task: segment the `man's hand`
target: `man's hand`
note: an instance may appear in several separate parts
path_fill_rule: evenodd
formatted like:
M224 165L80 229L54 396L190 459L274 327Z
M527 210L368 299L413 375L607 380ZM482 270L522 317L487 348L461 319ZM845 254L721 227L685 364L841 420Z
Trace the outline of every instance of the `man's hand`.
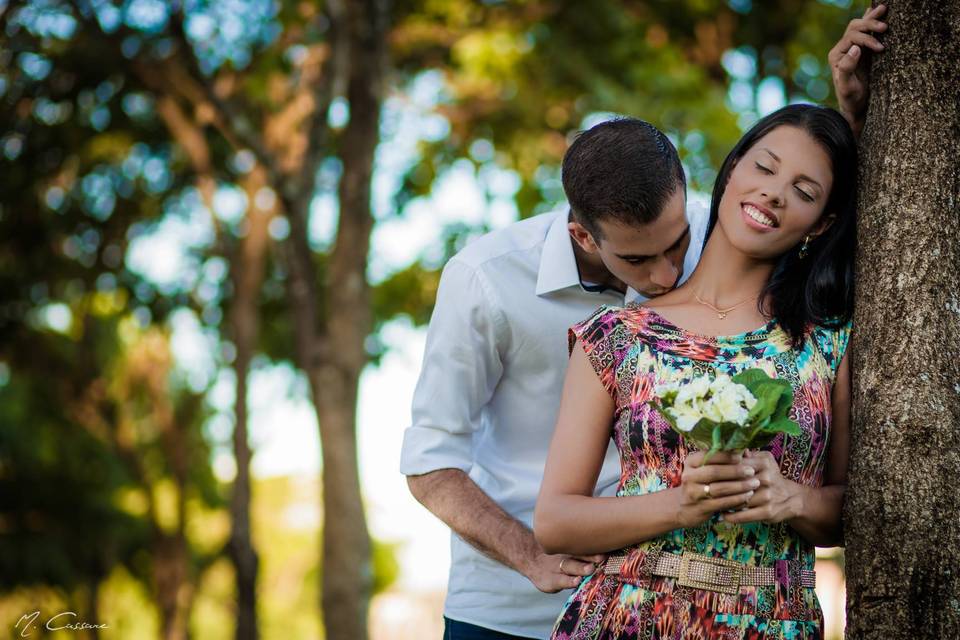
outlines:
M571 556L567 554L546 554L528 527L507 513L485 493L464 471L457 469L440 469L423 475L407 476L408 485L416 499L444 522L465 541L490 558L511 568L523 575L542 592L551 593L576 587L584 576L592 574L598 564L604 560L605 555Z
M539 590L546 593L553 593L563 590L576 587L581 581L584 576L591 575L596 569L597 565L605 559L605 555L596 555L581 557L572 556L561 554L552 555L541 552L530 560L529 565L524 568L524 574L534 585Z
M887 24L879 19L886 11L886 6L882 4L866 10L862 18L852 20L841 38L828 54L828 61L831 68L833 83L841 112L851 125L855 135L859 136L867 110L869 93L868 84L871 52L881 53L885 46L871 34L882 33L887 29ZM864 53L864 46L869 50Z

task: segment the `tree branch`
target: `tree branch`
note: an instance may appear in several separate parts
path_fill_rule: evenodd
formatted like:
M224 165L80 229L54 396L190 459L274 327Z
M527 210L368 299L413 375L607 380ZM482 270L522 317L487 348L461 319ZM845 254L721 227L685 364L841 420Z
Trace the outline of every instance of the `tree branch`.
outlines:
M313 92L314 110L307 124L307 139L311 145L308 149L298 181L302 191L312 195L317 173L327 150L329 129L328 120L330 106L335 95L342 92L342 88L346 81L349 68L349 44L348 33L344 26L346 15L345 7L342 0L327 0L326 7L329 21L330 47L329 54L324 61L318 81Z

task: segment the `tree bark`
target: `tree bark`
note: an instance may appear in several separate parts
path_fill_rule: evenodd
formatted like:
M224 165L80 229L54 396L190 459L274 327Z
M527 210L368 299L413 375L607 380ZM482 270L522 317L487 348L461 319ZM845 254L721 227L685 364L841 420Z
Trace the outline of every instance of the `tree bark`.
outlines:
M328 356L311 376L322 440L324 533L323 542L322 605L328 638L366 638L368 605L373 581L369 538L360 490L356 435L356 407L360 375L368 359L365 342L372 328L369 287L366 272L373 219L371 208L371 178L378 139L383 77L386 6L382 0L348 2L349 56L350 65L347 92L351 118L340 141L343 170L339 191L340 215L336 242L328 262L327 309L332 310L327 324Z
M858 221L857 289L852 368L854 380L850 474L845 508L848 638L960 638L960 491L957 478L960 470L960 73L960 0L892 0L888 4L889 29L885 37L886 52L874 60L871 76L871 101L862 140Z
M257 207L257 193L268 185L262 166L256 166L243 182L249 205L245 220L246 231L235 254L230 261L234 291L234 297L231 308L230 327L236 351L234 366L236 379L235 424L233 437L234 453L237 468L230 501L231 529L229 548L236 573L237 597L237 621L235 629L235 640L255 640L258 636L256 601L256 588L259 560L252 539L250 515L251 489L250 463L252 455L249 443L247 394L251 361L256 353L260 324L258 301L264 277L266 255L269 244L268 227L275 210L275 205L266 210Z

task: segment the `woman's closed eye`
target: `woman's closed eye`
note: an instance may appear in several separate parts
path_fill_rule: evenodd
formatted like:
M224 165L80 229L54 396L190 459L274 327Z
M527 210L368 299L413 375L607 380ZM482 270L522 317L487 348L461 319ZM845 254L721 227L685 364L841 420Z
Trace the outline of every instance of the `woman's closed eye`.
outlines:
M801 199L807 202L812 202L815 200L815 196L809 193L797 186L794 187ZM757 169L766 174L773 175L774 171L768 167L756 161L755 165Z

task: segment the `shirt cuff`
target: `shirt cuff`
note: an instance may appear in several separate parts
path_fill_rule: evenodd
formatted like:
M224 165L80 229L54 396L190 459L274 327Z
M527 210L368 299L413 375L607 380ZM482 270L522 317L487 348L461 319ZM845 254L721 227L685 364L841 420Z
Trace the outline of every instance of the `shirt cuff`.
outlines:
M400 472L407 476L420 475L441 469L459 469L468 473L473 466L472 445L472 433L456 434L442 428L416 425L407 428L404 434L401 452Z

